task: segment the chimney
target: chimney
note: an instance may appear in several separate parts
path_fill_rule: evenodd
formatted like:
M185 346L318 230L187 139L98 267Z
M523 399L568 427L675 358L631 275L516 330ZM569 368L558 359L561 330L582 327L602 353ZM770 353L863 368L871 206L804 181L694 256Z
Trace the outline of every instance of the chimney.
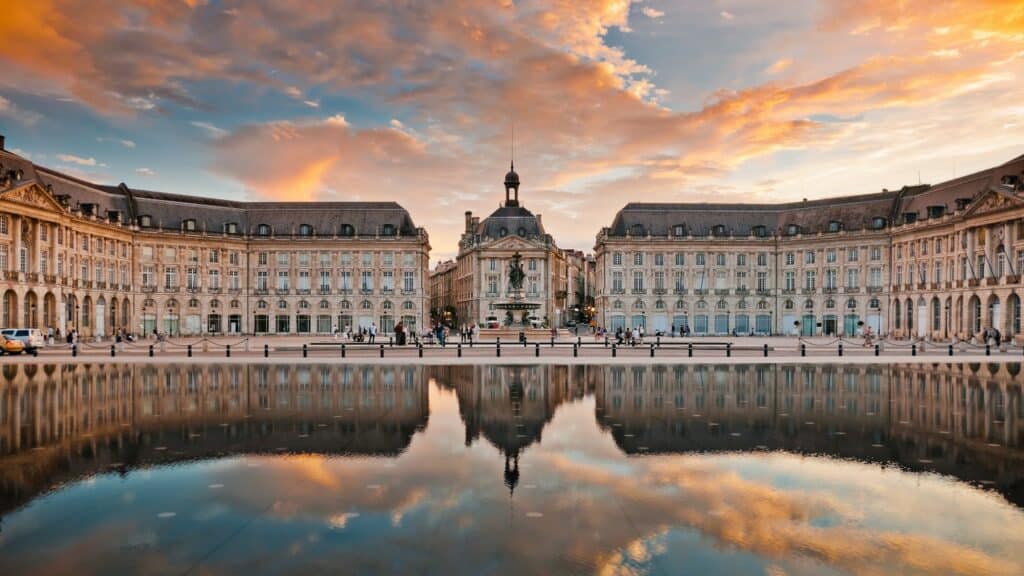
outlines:
M542 215L538 213L537 215L536 213L536 219L538 224L538 228L543 232Z
M5 139L4 135L0 134L0 151L6 150L5 149Z
M465 211L465 232L472 232L472 222L473 220L471 211Z

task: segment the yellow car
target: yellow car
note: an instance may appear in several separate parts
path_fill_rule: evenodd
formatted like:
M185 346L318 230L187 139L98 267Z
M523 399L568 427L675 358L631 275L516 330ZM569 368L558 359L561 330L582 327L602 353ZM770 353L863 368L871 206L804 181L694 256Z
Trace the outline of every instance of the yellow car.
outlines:
M25 350L25 346L21 341L13 339L0 335L0 354L22 354Z

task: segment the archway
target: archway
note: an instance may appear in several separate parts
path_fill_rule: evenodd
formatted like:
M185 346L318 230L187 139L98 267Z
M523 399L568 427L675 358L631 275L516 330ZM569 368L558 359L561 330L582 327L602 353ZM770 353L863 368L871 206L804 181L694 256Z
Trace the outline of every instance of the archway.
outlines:
M914 321L913 301L909 298L907 298L904 303L905 307L905 320L906 334L909 336L913 335L915 330Z
M110 299L109 310L109 328L113 334L115 333L119 327L118 319L119 311L119 299L115 296Z
M1007 299L1007 318L1005 322L1005 326L1004 334L1008 339L1021 334L1021 302L1019 296L1015 293L1011 293Z
M57 319L56 315L57 311L57 304L55 295L51 292L47 292L44 296L43 303L43 323L48 330L57 328Z
M9 289L4 293L3 302L2 327L11 327L15 325L17 321L17 294L12 290Z
M121 316L120 318L122 327L126 330L131 331L131 324L130 303L128 299L124 298L121 303L122 305Z
M87 295L83 299L79 310L80 316L80 326L78 328L82 335L88 335L92 333L91 328L92 324L91 319L93 302L91 296Z
M952 297L947 297L944 304L945 312L945 320L944 324L945 328L945 337L949 339L950 332L956 330L952 325Z
M958 296L956 302L956 313L955 330L957 334L962 334L964 330L964 302L962 296Z
M998 328L1001 326L1002 314L1001 304L997 295L993 294L986 300L985 328L991 327Z
M22 327L29 328L38 328L38 296L31 290L26 293L24 298L23 311L23 318L21 324Z
M916 332L918 337L923 338L927 336L928 322L928 318L926 301L923 297L919 297L917 303L917 323Z
M66 332L79 328L79 319L77 314L79 306L77 297L74 294L65 296L65 325L62 329Z
M942 326L942 310L941 303L938 297L933 297L931 301L931 329L934 334L940 331Z
M96 302L94 335L101 336L106 335L106 324L107 320L106 316L107 310L106 301L104 297L100 296Z
M981 331L982 321L981 299L976 295L972 295L968 302L968 317L967 330L970 336L973 336Z

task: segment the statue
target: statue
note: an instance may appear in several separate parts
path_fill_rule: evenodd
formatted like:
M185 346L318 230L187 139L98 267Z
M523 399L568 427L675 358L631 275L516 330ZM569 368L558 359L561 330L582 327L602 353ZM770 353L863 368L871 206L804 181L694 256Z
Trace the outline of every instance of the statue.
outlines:
M509 286L513 291L522 291L525 274L521 262L521 255L517 251L513 256L509 268L508 276Z

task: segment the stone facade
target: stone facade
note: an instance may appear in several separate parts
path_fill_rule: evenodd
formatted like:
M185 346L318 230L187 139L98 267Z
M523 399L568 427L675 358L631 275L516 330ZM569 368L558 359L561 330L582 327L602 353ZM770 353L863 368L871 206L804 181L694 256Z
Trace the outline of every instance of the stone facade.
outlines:
M117 328L148 335L155 330L171 334L325 334L337 329L368 327L371 323L387 334L399 320L414 328L425 325L429 306L426 283L430 248L427 232L414 226L407 212L395 203L324 202L320 203L233 202L92 184L39 166L0 149L0 268L4 274L0 288L3 326L61 330L78 329L82 336L110 336Z

